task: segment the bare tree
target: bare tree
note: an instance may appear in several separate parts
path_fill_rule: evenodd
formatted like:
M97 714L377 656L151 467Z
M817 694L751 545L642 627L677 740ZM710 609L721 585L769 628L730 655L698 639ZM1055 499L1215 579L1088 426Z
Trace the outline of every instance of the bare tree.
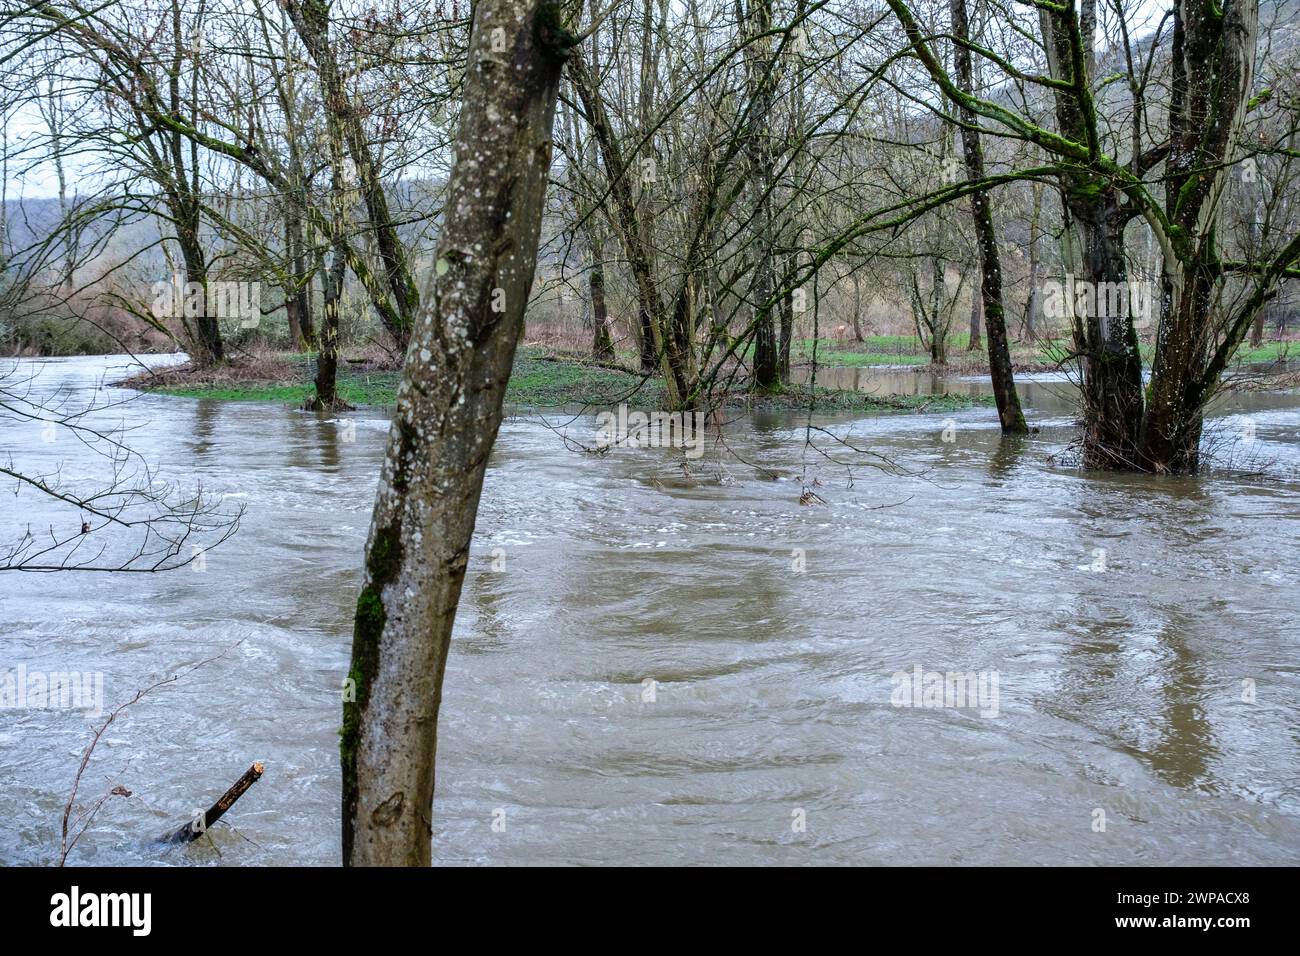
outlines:
M228 508L198 487L188 494L162 481L150 463L128 446L122 429L108 429L95 421L114 411L115 403L74 407L67 397L36 395L33 380L12 367L0 373L0 418L15 426L40 427L53 441L61 432L102 463L109 475L105 481L90 489L85 481L67 481L58 466L44 471L23 467L11 458L0 464L0 475L10 482L10 493L33 510L38 504L53 514L41 527L28 520L11 529L12 539L0 547L0 571L55 572L78 571L155 572L182 568L230 538L237 530L243 507Z
M366 550L365 581L357 606L350 677L356 697L343 705L343 861L350 865L425 865L429 864L436 730L443 674L487 462L502 418L502 404L535 268L560 71L575 40L565 26L561 8L548 0L480 0L475 10L447 210L424 305L425 319L413 329Z

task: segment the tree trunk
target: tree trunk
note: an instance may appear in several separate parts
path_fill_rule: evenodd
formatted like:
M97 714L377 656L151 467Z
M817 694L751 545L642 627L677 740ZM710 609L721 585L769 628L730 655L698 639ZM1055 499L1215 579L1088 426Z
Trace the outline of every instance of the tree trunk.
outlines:
M931 361L934 366L946 366L947 339L952 317L946 292L946 261L938 256L933 256L931 262L932 267L930 323Z
M347 155L345 146L346 132L341 113L335 109L326 113L327 140L331 171L330 193L331 216L326 222L331 242L331 263L328 269L323 268L323 261L318 257L318 270L323 276L323 311L314 385L315 395L307 404L308 409L330 411L345 404L338 399L337 380L340 307L347 267L346 238L348 223L348 183L344 171Z
M224 345L216 316L208 315L207 300L207 280L205 272L197 272L187 269L187 282L198 284L203 289L204 307L196 322L198 353L195 363L206 367L224 362Z
M418 290L380 179L380 175L363 121L363 116L348 94L334 44L330 37L330 6L323 0L284 0L284 6L298 34L316 65L325 109L332 119L340 124L359 190L369 217L370 234L382 266L391 308L379 310L381 320L399 347L405 347L413 329L419 308ZM371 294L383 294L376 285Z
M1040 284L1041 260L1039 246L1041 239L1041 219L1043 187L1041 183L1035 182L1032 187L1033 204L1029 228L1029 259L1028 278L1030 289L1022 331L1022 338L1030 342L1035 342L1038 318L1041 313L1042 301Z
M930 339L931 364L935 366L944 366L947 364L946 355L946 341L944 336L940 334L937 330L933 330Z
M302 332L300 322L298 317L299 301L291 289L285 289L286 298L285 305L290 342L293 349L299 352L307 351L307 344Z
M1259 348L1262 344L1265 325L1265 314L1262 309L1253 323L1250 338L1250 345L1254 348Z
M8 122L0 123L0 276L7 271L9 240L8 216L7 211L8 194L9 158L9 135Z
M1126 295L1119 315L1100 317L1095 309L1081 317L1072 310L1075 344L1082 366L1084 428L1082 454L1084 467L1096 469L1128 469L1136 467L1138 435L1143 411L1142 364ZM1133 212L1120 212L1120 194L1111 176L1085 166L1062 173L1060 183L1068 230L1073 222L1080 235L1079 263L1066 260L1066 274L1077 267L1093 289L1127 288L1127 266L1123 241L1125 227ZM1095 24L1095 0L1084 0L1082 16L1071 6L1038 11L1052 78L1074 84L1074 88L1057 88L1054 108L1061 132L1077 143L1088 143L1096 136L1096 119L1091 92L1092 37L1079 23Z
M285 303L291 342L296 351L303 352L311 350L314 344L315 332L310 311L310 280L306 268L304 225L297 196L286 193L284 199L286 210L285 220L286 264L293 281L285 287Z
M788 292L781 298L778 352L778 370L779 380L783 383L789 382L790 366L790 355L792 342L794 317L793 308L794 301L793 292Z
M776 225L773 210L775 179L775 160L771 124L773 67L770 60L773 38L766 36L751 42L744 48L749 115L745 143L752 201L751 236L754 252L754 264L750 282L749 297L753 305L754 346L752 387L762 392L780 387L780 351L773 311L772 298L776 291L775 260ZM761 37L772 28L771 0L749 0L746 28L749 37Z
M198 215L196 211L190 220L181 224L178 229L178 241L185 266L187 288L197 288L201 290L202 300L194 323L189 346L192 352L191 358L198 366L210 366L224 362L224 345L217 318L209 307L207 263L198 242Z
M337 394L337 380L340 302L344 286L346 267L346 255L337 245L333 251L330 269L324 272L324 297L322 323L314 384L315 398L307 404L309 408L329 411L342 405Z
M981 189L971 194L971 207L981 265L980 299L987 331L988 351L992 383L1003 433L1026 433L1027 429L1015 385L1002 299L1002 274L988 191ZM969 25L965 0L951 0L950 7L956 41L953 47L958 86L968 94L973 92L971 54L965 43L969 38ZM963 105L961 134L967 174L972 181L983 180L985 173L983 152L975 112ZM972 312L972 340L977 316Z
M753 274L750 295L755 303L753 318L754 328L753 387L759 391L775 389L779 384L779 353L772 307L768 303L772 296L775 285L770 262L765 253L759 252L762 259L756 266Z
M656 345L656 330L655 319L650 308L643 303L638 306L638 316L640 367L642 372L651 372L660 366L659 351Z
M1258 0L1176 0L1171 45L1170 151L1167 161L1166 215L1177 230L1168 245L1162 277L1162 308L1146 413L1141 425L1140 467L1159 473L1191 474L1197 472L1204 406L1219 381L1225 353L1222 349L1211 359L1214 292L1219 263L1215 235L1226 177L1252 87L1258 14ZM1239 310L1225 337L1228 347L1241 343L1257 312ZM1266 291L1262 277L1250 302L1257 310Z
M1150 400L1142 426L1141 461L1145 468L1160 473L1192 474L1198 471L1203 399L1199 386L1204 380L1208 358L1204 342L1200 340L1204 320L1211 307L1213 280L1203 269L1181 275L1180 289L1175 293L1167 265L1162 299L1169 303L1161 318L1156 358L1152 372Z
M657 368L661 371L665 387L665 400L670 410L678 410L690 390L688 370L675 363L676 349L667 348L668 320L653 265L647 224L639 217L629 182L629 167L598 90L596 80L589 71L580 51L574 50L569 61L568 79L579 96L604 163L613 207L611 218L625 252L637 293L642 372Z
M594 336L592 349L593 357L599 360L612 361L616 356L608 321L603 262L596 260L591 269L589 283L593 317Z
M1127 289L1127 263L1123 246L1124 219L1114 207L1114 196L1107 195L1100 210L1078 202L1075 213L1097 214L1099 219L1079 219L1083 250L1083 276L1094 291L1093 308L1077 320L1083 331L1085 349L1082 357L1084 410L1083 464L1086 468L1127 470L1139 467L1137 450L1143 410L1142 362L1127 295L1120 297L1120 315L1110 315L1096 305L1113 288Z
M311 275L304 274L303 285L298 291L295 298L298 304L296 311L302 336L308 350L316 337L315 323L312 312L312 292L313 280Z
M447 651L468 557L485 470L502 416L502 404L533 278L551 151L552 128L560 71L573 43L552 0L480 0L474 11L462 105L444 219L423 312L409 345L366 551L364 586L357 604L350 676L355 700L345 700L341 735L343 856L348 865L428 865L431 857L431 821L437 720ZM506 53L492 52L495 30L504 30Z
M862 326L862 301L859 274L855 271L852 276L854 294L852 320L854 339L860 343L865 341Z

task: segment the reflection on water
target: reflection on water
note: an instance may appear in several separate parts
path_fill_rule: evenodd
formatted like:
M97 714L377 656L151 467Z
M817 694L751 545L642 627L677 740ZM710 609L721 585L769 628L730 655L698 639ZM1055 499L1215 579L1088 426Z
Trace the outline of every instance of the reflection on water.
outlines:
M1086 475L1046 463L1072 437L1068 382L1025 382L1026 405L1041 434L999 442L993 410L817 421L831 433L891 459L896 469L843 468L843 446L805 449L801 423L775 415L735 424L727 436L736 457L712 451L685 474L670 451L621 449L600 458L569 451L551 431L524 417L504 424L489 474L445 685L434 854L443 863L1294 863L1300 855L1300 685L1295 664L1300 604L1300 400L1294 395L1235 399L1276 479L1220 474L1194 479ZM283 407L145 396L114 413L140 427L130 440L173 480L199 481L248 505L243 528L198 574L8 577L0 581L0 668L103 671L108 700L242 641L232 653L132 707L99 749L90 789L125 784L135 796L110 802L74 856L82 863L333 863L338 859L336 731L361 554L387 425L363 411L347 422ZM91 722L77 712L0 710L0 862L48 862L56 851L59 814ZM985 719L968 710L891 707L892 674L924 669L999 672L999 716ZM161 850L147 841L225 787L255 758L267 762L266 776L213 835L221 856L206 846ZM65 461L90 474L72 443L42 444L38 428L7 427L0 453L31 469ZM94 389L105 359L39 361L42 387ZM46 512L15 515L9 495L3 527L49 519ZM801 507L802 476L825 501ZM1106 811L1107 832L1093 832L1095 809ZM590 416L569 427L589 442ZM794 811L806 813L806 833L791 828ZM492 830L495 811L505 811L506 832ZM956 441L940 439L951 417Z
M928 366L878 366L856 367L829 366L816 368L816 382L821 387L854 390L883 397L896 396L922 396L938 394L971 395L990 394L987 377L966 376L938 371ZM1043 398L1056 398L1063 403L1069 400L1069 378L1063 373L1040 373L1031 375L1017 375L1017 384L1021 387L1022 401L1040 408ZM811 377L811 368L806 366L792 369L794 381L807 382Z
M1213 787L1209 769L1218 753L1211 726L1207 718L1204 699L1206 692L1204 675L1200 671L1199 662L1182 637L1182 632L1171 623L1163 627L1158 638L1167 659L1168 675L1160 688L1163 723L1158 742L1153 746L1149 759L1152 770L1173 786L1187 788L1199 785Z
M898 396L923 396L939 394L966 396L992 395L988 377L937 371L928 366L889 366L845 367L831 366L816 368L816 383L823 387L853 390L883 398ZM1016 383L1023 404L1037 412L1041 419L1075 415L1077 374L1066 371L1056 372L1016 373ZM1290 408L1296 404L1295 396L1260 393L1241 395L1228 392L1216 399L1214 407L1218 413L1226 415L1270 408ZM806 383L811 377L810 366L793 368L792 375L796 382ZM1300 364L1292 362L1285 367L1298 368Z

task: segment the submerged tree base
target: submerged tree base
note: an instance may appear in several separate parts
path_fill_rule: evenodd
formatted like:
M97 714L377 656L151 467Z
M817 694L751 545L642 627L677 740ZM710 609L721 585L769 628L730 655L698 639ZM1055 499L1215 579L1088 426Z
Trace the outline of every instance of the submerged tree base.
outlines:
M326 402L313 395L306 400L302 407L303 411L321 411L326 412L355 411L357 407L336 396L333 401Z

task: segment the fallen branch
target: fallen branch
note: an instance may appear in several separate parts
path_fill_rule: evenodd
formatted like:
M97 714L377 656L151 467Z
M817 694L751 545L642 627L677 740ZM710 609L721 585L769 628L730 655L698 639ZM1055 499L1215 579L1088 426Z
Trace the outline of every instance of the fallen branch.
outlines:
M261 778L265 766L260 762L254 762L250 767L210 808L166 837L165 841L169 843L184 843L193 841L207 832L208 828L215 824L252 785Z
M89 808L84 810L73 820L73 815L82 778L90 762L93 753L107 730L124 711L158 688L174 682L199 668L223 658L232 650L243 643L242 639L217 656L200 661L183 671L163 679L148 687L137 690L134 696L114 709L107 718L94 732L91 740L84 752L73 781L72 789L63 811L59 864L60 868L65 865L68 855L89 828L95 816L110 796L130 796L131 792L124 787L116 786L108 793L103 795Z

